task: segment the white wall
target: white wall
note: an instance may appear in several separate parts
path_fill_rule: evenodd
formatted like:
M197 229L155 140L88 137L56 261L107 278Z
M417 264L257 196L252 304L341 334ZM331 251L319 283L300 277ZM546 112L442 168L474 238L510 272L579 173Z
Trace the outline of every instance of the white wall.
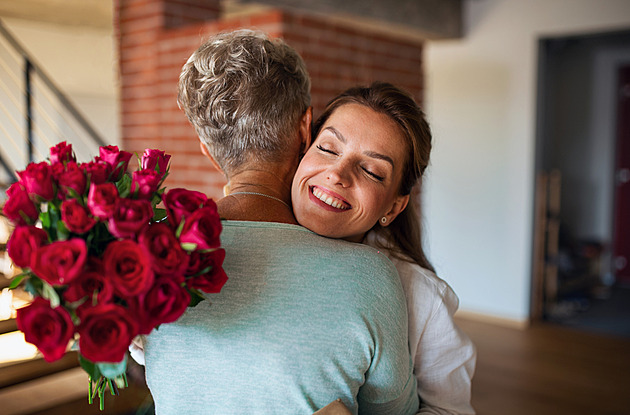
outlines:
M93 125L108 144L120 144L117 66L115 56L115 43L112 29L104 29L74 26L64 26L53 24L15 19L3 18L4 24L36 61Z
M425 189L425 213L430 256L440 276L451 284L460 297L462 310L522 321L529 316L533 211L534 152L536 118L537 42L542 37L594 33L630 28L630 0L465 0L465 23L468 31L462 40L428 42L425 56L426 110L433 129L435 144Z

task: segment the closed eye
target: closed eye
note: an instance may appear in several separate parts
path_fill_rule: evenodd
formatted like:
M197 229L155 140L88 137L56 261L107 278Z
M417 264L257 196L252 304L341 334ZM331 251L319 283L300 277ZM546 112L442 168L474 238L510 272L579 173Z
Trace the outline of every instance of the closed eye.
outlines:
M384 181L384 177L378 175L363 167L362 168L365 172L367 174L375 179L380 182Z
M320 145L315 146L321 151L327 153L335 155L337 155L337 153L329 149L325 148Z

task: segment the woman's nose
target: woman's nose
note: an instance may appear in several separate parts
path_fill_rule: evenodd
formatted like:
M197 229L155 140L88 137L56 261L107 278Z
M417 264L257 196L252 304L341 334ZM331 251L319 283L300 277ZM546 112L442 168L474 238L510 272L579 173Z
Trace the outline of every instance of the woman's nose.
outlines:
M350 170L349 166L347 162L341 161L330 166L327 172L327 178L332 184L336 185L340 185L343 187L348 187L351 183L351 177Z

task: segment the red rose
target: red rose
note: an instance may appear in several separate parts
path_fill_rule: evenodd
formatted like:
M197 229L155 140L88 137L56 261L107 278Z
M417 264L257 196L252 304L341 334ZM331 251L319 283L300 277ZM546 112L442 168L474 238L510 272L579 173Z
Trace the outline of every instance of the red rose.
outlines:
M131 194L140 199L145 199L150 200L158 189L162 176L161 174L154 170L141 170L132 172Z
M112 169L111 178L115 181L119 180L122 174L126 171L132 155L131 153L124 151L120 151L118 147L110 145L108 146L103 146L99 148L99 155L101 160L109 165Z
M120 198L117 203L114 211L108 222L110 233L118 238L134 238L149 222L153 216L153 211L151 203L146 200L136 200Z
M153 170L158 172L162 177L167 170L169 161L171 156L167 154L163 151L154 149L146 149L141 159L141 168L144 170Z
M106 163L97 160L81 164L81 168L83 169L91 184L102 184L106 182L111 172L111 167Z
M71 161L65 164L64 168L59 167L59 164L52 169L58 182L60 191L64 196L68 196L68 189L73 189L77 194L81 195L84 193L86 186L86 177L84 171L78 166L76 162Z
M36 195L45 200L52 200L54 197L53 177L52 170L49 164L45 162L33 163L28 164L25 170L17 173L26 190L32 197Z
M77 199L71 199L63 202L61 206L61 217L63 222L70 231L78 234L82 234L89 231L94 226L96 222L93 218L89 216L87 209L80 204Z
M209 201L206 195L197 191L193 191L181 188L175 188L168 191L164 196L163 200L171 225L175 227L179 226L181 220L186 218L196 210L204 206L205 203Z
M139 237L139 242L151 256L151 263L154 271L158 274L172 276L183 276L188 266L188 255L181 247L171 228L164 224L159 223L146 227Z
M219 236L222 228L219 216L216 207L207 206L197 210L187 218L180 236L181 243L193 243L197 245L197 249L212 249L220 246L220 241Z
M154 277L151 267L150 258L140 245L131 240L126 239L112 242L106 248L103 257L103 264L106 277L111 281L117 294L123 297L131 297L147 291L153 283Z
M7 244L7 250L10 257L16 265L23 268L31 266L31 257L33 252L48 242L48 236L45 230L32 226L17 226L14 230Z
M109 303L112 299L114 294L114 288L110 280L104 275L103 271L94 270L90 270L79 275L69 286L63 295L64 299L69 302L75 302L87 297L88 299L87 303L91 302L95 293L97 293L97 300L99 304Z
M201 275L187 279L187 285L192 288L198 289L207 293L219 293L228 279L226 274L222 267L223 262L225 258L225 250L221 248L211 252L202 254L202 256L197 264L199 268L198 272L207 268L212 267L209 271Z
M139 296L135 297L128 302L133 315L139 325L139 334L149 334L153 328L161 324L175 321L183 314L190 302L190 296L186 290L177 279L173 279L169 277L162 276L157 278L155 282L148 292Z
M51 362L59 359L64 355L69 341L72 337L74 332L74 327L69 313L62 307L51 308L49 301L41 297L37 297L31 304L23 308L18 309L16 319L17 327L24 333L26 341L35 345L43 355L46 361Z
M119 196L116 186L112 183L95 184L93 183L90 187L88 194L87 203L90 212L96 217L103 219L107 219L111 217L114 212Z
M33 223L37 220L39 213L37 208L30 198L28 193L23 185L19 181L10 186L6 193L8 198L3 208L3 214L16 225L25 225Z
M31 269L36 275L52 285L63 285L71 282L82 272L87 259L87 247L86 243L83 239L75 238L65 241L56 241L48 245L43 246L36 250L32 255Z
M50 148L50 164L64 164L71 161L76 161L76 158L72 149L72 145L68 144L64 141L59 143L55 146Z
M79 338L79 353L86 359L93 362L101 362L116 363L122 361L131 341L137 334L137 324L129 318L127 309L117 304L99 304L93 307L81 308L79 314L81 322L78 328Z

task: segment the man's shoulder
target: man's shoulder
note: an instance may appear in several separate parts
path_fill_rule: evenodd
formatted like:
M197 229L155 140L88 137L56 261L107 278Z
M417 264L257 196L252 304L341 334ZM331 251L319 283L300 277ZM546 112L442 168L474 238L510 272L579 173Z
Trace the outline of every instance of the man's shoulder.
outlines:
M306 266L315 263L322 269L334 268L339 271L343 269L359 272L367 271L371 274L397 276L395 268L387 257L379 250L366 245L337 239L322 237L301 226L280 223L227 221L224 223L224 233L222 237L222 242L229 257L230 251L251 254L262 251L280 261L288 261Z
M307 244L316 249L326 249L343 253L352 252L357 255L372 256L376 254L378 257L387 258L376 249L366 245L347 241L320 236L304 227L297 225L272 222L237 221L224 221L222 239L225 238L227 244L237 243L242 244L254 244L258 242L262 239L267 241L270 245L289 246Z

